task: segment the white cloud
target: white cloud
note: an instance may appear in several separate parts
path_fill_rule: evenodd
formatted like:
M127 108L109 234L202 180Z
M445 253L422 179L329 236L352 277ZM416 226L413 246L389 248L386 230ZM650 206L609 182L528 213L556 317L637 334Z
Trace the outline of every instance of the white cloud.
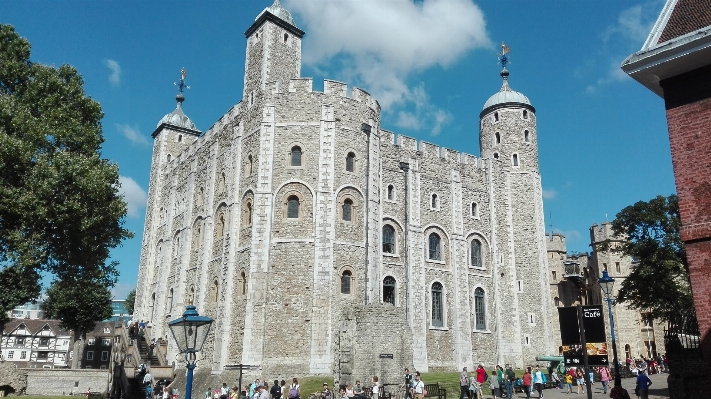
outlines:
M114 300L125 300L128 295L130 291L136 288L136 285L117 283L112 289L112 296Z
M139 209L145 208L147 200L147 193L140 187L138 183L131 178L126 176L119 176L119 180L120 186L119 191L127 203L127 213L129 217L139 217Z
M554 189L546 190L548 189L543 189L542 192L542 197L545 199L553 199L557 197L558 192Z
M411 106L416 108L416 112L398 113L398 126L432 129L432 135L437 135L452 116L430 103L422 84L410 88L406 80L413 74L435 66L448 67L474 48L491 47L483 12L470 0L398 0L376 1L348 0L319 1L307 0L287 0L285 6L299 16L298 20L308 28L310 40L304 41L303 62L317 69L335 60L341 63L343 78L361 86L375 97L386 112Z
M607 42L617 35L621 36L625 40L637 44L641 44L647 37L650 32L656 16L653 12L657 2L649 2L651 3L637 5L622 11L618 17L616 24L609 26L603 33L603 40Z
M109 59L105 59L104 64L108 67L111 72L108 79L111 84L115 86L120 85L121 81L121 68L118 62L114 60Z
M120 124L116 123L115 126L118 131L134 145L148 145L149 143L148 139L139 131L138 127L132 127L126 124Z
M582 236L577 230L564 230L566 231L557 228L553 228L553 232L559 234L560 234L567 238L565 239L574 241L579 240L583 237Z

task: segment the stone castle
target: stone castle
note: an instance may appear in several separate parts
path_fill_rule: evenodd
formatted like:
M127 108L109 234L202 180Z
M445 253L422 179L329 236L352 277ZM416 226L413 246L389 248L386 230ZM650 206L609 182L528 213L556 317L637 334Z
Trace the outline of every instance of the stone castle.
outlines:
M538 356L557 353L554 329L557 319L551 294L537 145L536 111L526 96L509 88L507 69L502 70L503 86L484 103L479 126L480 158L394 134L381 127L380 104L365 91L326 79L321 93L312 90L312 79L300 77L302 32L278 0L262 12L248 29L243 98L204 134L183 114L181 93L176 110L162 118L153 134L154 143L134 319L152 320L154 336L168 336L167 322L180 316L188 303L215 320L198 367L218 374L236 364L260 366L260 375L285 377L311 375L332 376L343 384L377 374L387 381L398 381L403 366L422 371L455 370L478 363L522 366Z

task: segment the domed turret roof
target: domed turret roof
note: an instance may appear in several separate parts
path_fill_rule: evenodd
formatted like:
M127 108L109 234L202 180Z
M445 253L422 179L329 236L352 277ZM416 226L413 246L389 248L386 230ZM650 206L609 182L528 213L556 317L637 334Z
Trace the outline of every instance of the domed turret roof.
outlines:
M181 106L184 99L181 93L176 96L177 104L176 109L172 112L166 115L158 122L158 127L164 123L179 127L188 129L198 131L196 125L192 122L188 116L184 114Z
M279 0L275 0L271 6L265 8L255 19L255 21L257 20L267 11L277 17L290 24L291 25L296 27L294 20L289 11L282 7Z
M500 91L491 96L485 103L483 109L486 109L493 106L501 104L514 103L530 105L532 104L525 95L510 88L508 84L508 80L509 72L505 68L501 73L503 79L503 83Z

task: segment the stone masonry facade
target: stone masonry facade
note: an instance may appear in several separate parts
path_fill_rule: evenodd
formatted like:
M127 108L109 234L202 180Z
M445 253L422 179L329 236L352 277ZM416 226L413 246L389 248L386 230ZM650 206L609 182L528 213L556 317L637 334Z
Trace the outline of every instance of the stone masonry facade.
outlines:
M351 383L379 374L381 381L395 383L404 367L422 371L455 370L481 363L489 366L508 363L520 367L555 350L550 318L555 317L550 290L537 145L535 108L527 104L501 103L482 111L479 133L482 154L480 158L395 134L380 127L380 104L365 91L326 79L323 92L314 92L312 79L300 77L302 31L289 21L277 2L260 15L247 33L244 97L206 132L162 122L153 134L154 145L134 319L151 320L157 336L168 336L167 322L178 317L188 303L216 321L201 354L198 373L219 373L235 363L260 366L260 375L285 377L312 375L332 376L336 382ZM168 359L174 358L176 349L170 339Z

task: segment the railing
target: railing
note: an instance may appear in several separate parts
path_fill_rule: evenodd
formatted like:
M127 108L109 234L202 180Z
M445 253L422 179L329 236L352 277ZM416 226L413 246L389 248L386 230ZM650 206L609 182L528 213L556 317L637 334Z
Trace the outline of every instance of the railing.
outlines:
M664 329L664 338L666 351L667 355L682 354L688 355L697 354L701 357L701 344L700 333L697 320L695 314L684 316L677 316L669 320L667 328Z

